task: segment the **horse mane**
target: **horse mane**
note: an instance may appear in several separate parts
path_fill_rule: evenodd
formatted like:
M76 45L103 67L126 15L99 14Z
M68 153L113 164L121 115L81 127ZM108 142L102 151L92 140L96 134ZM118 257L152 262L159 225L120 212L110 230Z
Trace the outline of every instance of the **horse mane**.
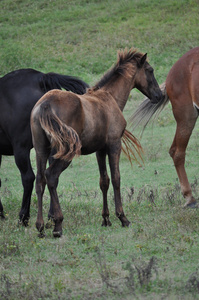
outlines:
M51 72L49 73L45 73L47 74L42 73L42 75L40 78L40 87L45 93L53 89L59 89L61 90L62 88L66 90L67 91L71 91L80 95L85 93L87 88L89 87L89 85L77 77L59 74Z
M122 75L126 77L129 76L130 70L133 70L128 68L129 64L137 64L139 63L139 59L143 56L143 54L139 52L138 53L136 49L132 48L129 50L127 50L126 48L123 50L119 50L117 56L117 61L115 65L106 72L100 80L100 81L97 82L93 88L90 88L94 91L95 91L101 88L111 80L115 76Z

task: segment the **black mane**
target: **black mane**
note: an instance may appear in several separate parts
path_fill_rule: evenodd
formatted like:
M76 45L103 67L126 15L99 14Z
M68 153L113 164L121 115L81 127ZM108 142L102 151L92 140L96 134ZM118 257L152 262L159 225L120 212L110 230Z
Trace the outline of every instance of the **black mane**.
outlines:
M86 89L90 86L89 85L80 79L76 77L72 76L57 74L58 73L49 72L51 73L43 74L42 75L40 79L40 86L41 88L45 93L53 89L61 89L63 88L68 91L71 91L78 94L84 94Z

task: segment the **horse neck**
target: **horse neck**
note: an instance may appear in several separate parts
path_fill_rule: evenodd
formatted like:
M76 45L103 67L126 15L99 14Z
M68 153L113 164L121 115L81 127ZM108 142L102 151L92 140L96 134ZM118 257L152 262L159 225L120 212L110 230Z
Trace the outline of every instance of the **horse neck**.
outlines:
M108 84L108 85L104 87L105 90L111 94L116 101L122 112L124 108L128 99L129 95L131 91L134 86L134 76L127 76L121 75L116 79L115 79Z

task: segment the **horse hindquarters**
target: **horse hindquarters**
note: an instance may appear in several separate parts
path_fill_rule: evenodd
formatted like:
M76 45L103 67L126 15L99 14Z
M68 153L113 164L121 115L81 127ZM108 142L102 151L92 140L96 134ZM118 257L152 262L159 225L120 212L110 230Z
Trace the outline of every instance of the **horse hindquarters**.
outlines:
M78 135L74 129L62 122L56 114L52 111L49 103L44 101L33 109L31 117L31 126L33 139L33 143L36 152L37 166L37 174L36 187L38 202L38 213L36 225L37 229L42 232L44 228L44 224L42 212L42 201L45 183L47 184L50 194L51 201L50 206L49 217L53 219L55 225L53 233L54 237L60 237L62 233L62 225L63 217L56 189L58 184L58 179L63 170L67 168L75 155L79 153L81 145ZM46 171L46 163L52 150L56 152L54 156L55 159L51 159L49 168Z

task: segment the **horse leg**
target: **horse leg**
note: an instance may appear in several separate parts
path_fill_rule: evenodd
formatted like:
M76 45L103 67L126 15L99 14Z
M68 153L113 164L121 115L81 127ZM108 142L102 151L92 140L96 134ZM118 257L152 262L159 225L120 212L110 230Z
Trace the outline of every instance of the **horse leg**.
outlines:
M50 202L50 206L48 214L48 223L46 224L46 228L50 228L52 226L53 216L53 209L51 201ZM53 149L50 154L50 156L48 160L49 166L53 163L55 159L53 157L54 154L56 154L56 150Z
M109 163L111 172L111 176L114 193L115 209L116 215L120 220L122 224L123 227L128 227L130 224L124 213L121 200L120 183L120 176L119 165L119 161L121 150L121 141L118 142L113 144L109 146L108 153Z
M56 237L61 237L62 233L62 226L63 216L60 205L57 193L57 188L60 174L69 166L70 162L65 161L57 159L53 161L53 162L45 172L46 181L49 191L51 200L50 207L50 216L53 220L54 221L54 225L53 236Z
M180 122L177 118L177 126L175 136L169 152L169 153L173 160L180 183L181 189L183 196L186 200L184 207L194 207L196 203L196 201L192 194L191 186L190 186L185 169L185 152L197 118L195 111L192 111L192 114L189 114L189 118L186 122L186 117L182 115L184 120Z
M50 201L50 206L48 214L48 223L46 224L46 228L48 229L52 227L53 225L54 227L54 219L53 214L54 216L53 210L52 201ZM52 150L49 158L49 166L56 160L53 157L54 154L56 154L56 151Z
M3 220L5 217L3 210L3 206L1 200L0 201L0 216ZM0 157L0 165L1 167L2 156L1 154ZM1 186L1 178L0 180L0 188Z
M30 216L30 206L31 198L35 176L33 172L30 160L30 150L25 149L21 148L15 148L14 155L16 164L21 174L21 176L23 187L23 196L21 209L19 215L19 221L22 222L25 227L26 225L27 227Z
M103 196L103 204L102 215L103 219L102 226L111 226L111 223L109 219L109 212L107 200L107 193L109 186L110 179L107 173L106 164L106 152L104 151L98 151L96 154L97 159L99 168L100 176L100 188L102 192Z
M45 173L46 166L48 155L48 153L40 155L36 152L37 170L36 180L36 184L35 187L37 196L38 204L38 210L37 214L36 227L40 234L39 236L42 237L44 236L44 229L43 210L43 206L42 204L43 196L46 184Z

